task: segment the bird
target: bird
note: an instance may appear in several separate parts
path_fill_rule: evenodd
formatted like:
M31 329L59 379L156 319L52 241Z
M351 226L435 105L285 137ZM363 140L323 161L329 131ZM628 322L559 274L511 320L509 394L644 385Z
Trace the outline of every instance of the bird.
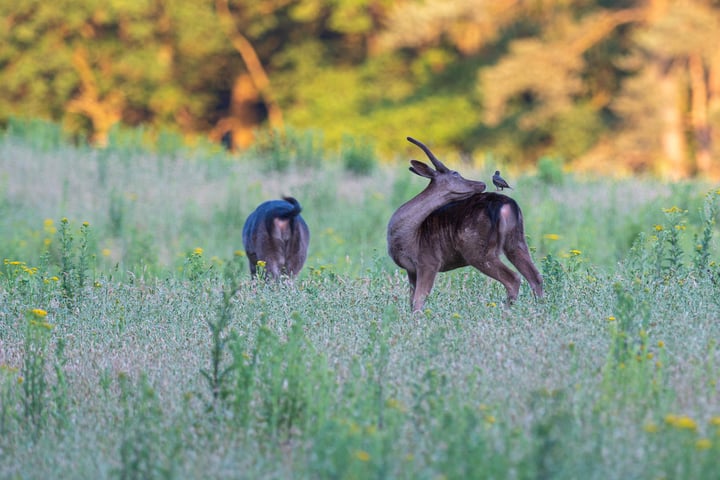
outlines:
M506 188L512 189L506 181L500 176L500 172L496 170L495 173L492 178L493 183L496 187L496 191L500 191Z

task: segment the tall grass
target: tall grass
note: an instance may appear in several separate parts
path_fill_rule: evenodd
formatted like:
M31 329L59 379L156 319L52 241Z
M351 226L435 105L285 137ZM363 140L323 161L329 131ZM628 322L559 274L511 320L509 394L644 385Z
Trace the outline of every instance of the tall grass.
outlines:
M564 179L550 184L536 176L519 177L513 194L523 208L529 241L546 280L546 299L536 302L526 284L513 307L505 307L503 286L468 268L440 275L423 315L410 314L406 277L386 258L384 228L391 212L425 185L405 170L405 162L357 177L337 166L279 172L262 169L263 158L239 160L204 149L166 157L136 149L43 148L8 135L0 143L0 257L0 478L41 478L715 478L720 456L719 322L720 314L717 220L720 193L697 184L662 185L649 180ZM260 201L291 193L301 201L312 235L308 266L293 285L250 281L239 237L244 218ZM489 178L488 169L462 172L470 178Z

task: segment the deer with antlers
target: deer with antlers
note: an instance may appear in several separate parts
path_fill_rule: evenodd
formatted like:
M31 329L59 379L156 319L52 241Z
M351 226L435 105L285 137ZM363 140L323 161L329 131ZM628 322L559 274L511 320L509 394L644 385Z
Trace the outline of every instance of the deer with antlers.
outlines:
M532 261L525 239L522 213L519 206L512 198L496 193L485 193L486 183L465 179L458 172L449 169L420 141L407 137L409 141L423 150L435 168L416 160L411 160L410 171L431 181L429 185L416 196L398 208L389 220L387 236L389 254L397 265L406 270L411 288L411 309L421 311L438 273L470 265L503 284L506 289L509 303L517 298L521 282L520 276L501 261L500 254L504 255L526 279L537 297L543 297L542 277Z

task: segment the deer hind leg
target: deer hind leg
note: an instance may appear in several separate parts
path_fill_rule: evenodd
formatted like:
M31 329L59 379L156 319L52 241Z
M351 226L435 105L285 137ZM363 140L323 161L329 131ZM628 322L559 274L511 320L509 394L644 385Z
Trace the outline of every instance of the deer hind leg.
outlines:
M251 277L254 278L256 277L257 269L257 263L258 259L256 254L247 252L247 255Z
M523 242L523 244L514 249L506 249L505 254L508 259L526 279L530 285L536 297L541 298L543 297L543 281L542 276L534 264L527 247Z
M487 256L484 260L473 262L470 264L486 275L500 282L506 289L508 302L511 303L517 298L521 282L519 275L512 270L501 261L499 257L495 256Z
M413 285L412 300L412 308L413 312L422 311L426 298L432 289L437 272L430 270L422 270L419 274L415 273L416 279L414 285L411 279L411 285Z

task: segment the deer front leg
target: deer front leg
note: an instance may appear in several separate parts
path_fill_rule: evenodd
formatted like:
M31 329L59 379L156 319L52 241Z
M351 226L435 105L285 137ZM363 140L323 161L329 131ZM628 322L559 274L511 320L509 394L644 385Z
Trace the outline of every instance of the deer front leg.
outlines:
M413 307L413 301L415 293L417 280L417 276L416 272L407 271L408 280L410 285L410 304L411 310Z
M437 272L432 270L423 270L417 274L417 280L412 299L412 307L413 313L422 311L426 298L432 289Z

